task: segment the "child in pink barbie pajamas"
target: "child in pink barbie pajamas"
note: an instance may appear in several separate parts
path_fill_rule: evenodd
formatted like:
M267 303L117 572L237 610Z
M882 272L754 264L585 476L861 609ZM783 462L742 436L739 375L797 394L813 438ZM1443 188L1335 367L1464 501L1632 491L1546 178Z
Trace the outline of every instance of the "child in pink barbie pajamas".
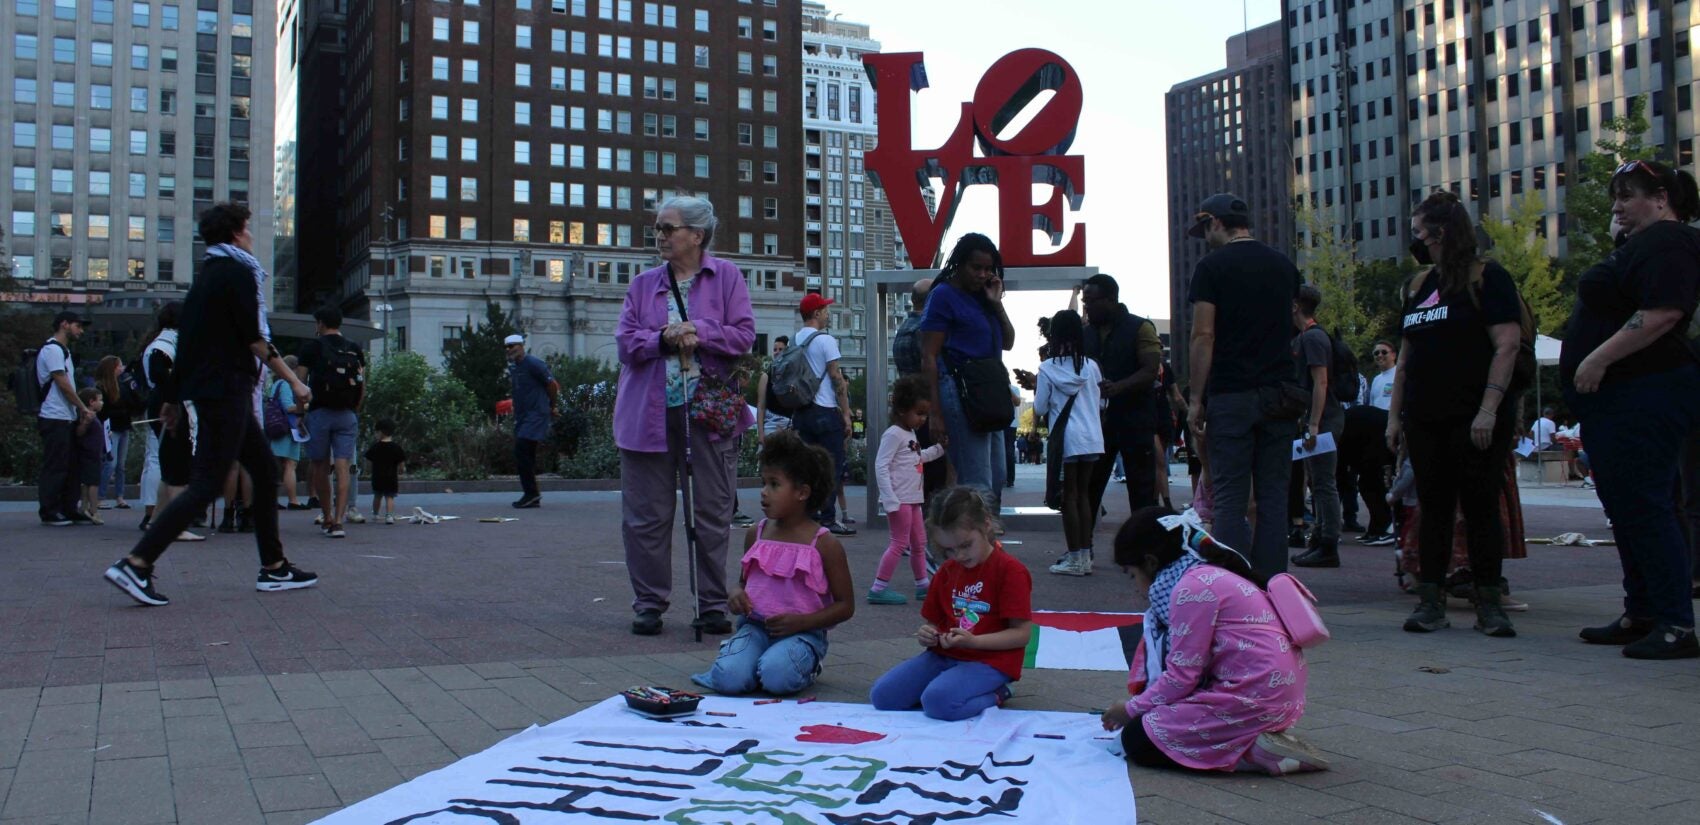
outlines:
M889 581L906 549L916 581L916 598L924 598L929 582L926 564L926 534L923 511L923 464L943 456L944 448L938 445L919 448L915 431L927 422L931 404L924 382L916 375L898 380L892 392L892 419L895 423L882 435L875 469L881 504L887 516L891 540L878 565L875 579L866 599L871 604L901 605L907 601L904 596L889 589Z

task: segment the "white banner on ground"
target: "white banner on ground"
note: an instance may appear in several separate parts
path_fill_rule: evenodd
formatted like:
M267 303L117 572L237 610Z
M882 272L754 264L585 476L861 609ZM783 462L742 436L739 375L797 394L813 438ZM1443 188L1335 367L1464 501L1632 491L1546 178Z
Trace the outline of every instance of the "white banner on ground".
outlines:
M705 823L1063 822L1136 823L1137 819L1126 763L1105 750L1109 736L1091 714L994 710L955 724L928 719L918 712L879 712L866 705L789 701L758 706L748 699L707 697L696 715L681 721L654 721L629 712L617 696L543 728L534 727L479 753L368 799L319 821L323 825L514 823L523 825L614 820Z

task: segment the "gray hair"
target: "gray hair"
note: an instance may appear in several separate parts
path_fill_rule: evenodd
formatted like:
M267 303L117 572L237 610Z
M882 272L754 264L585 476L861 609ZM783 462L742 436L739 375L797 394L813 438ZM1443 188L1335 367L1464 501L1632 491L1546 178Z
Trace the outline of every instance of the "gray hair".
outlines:
M685 227L701 230L704 234L702 247L705 251L709 248L718 223L712 203L705 198L686 195L676 195L665 200L658 209L658 214L670 209L678 211Z

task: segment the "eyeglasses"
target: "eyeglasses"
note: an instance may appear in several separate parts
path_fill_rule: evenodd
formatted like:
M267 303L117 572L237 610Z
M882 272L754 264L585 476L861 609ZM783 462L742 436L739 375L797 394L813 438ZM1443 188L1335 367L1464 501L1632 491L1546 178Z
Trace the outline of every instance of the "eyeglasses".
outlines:
M1393 354L1391 350L1381 349L1373 351L1372 355L1376 357L1389 356Z
M692 227L684 225L658 224L653 227L654 234L658 237L665 237L680 229L687 229Z

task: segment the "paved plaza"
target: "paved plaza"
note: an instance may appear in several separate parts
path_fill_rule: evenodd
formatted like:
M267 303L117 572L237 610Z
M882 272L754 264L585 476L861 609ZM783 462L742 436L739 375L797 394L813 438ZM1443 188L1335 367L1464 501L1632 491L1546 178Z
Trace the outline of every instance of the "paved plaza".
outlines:
M100 579L101 570L129 548L140 511L109 513L106 528L37 527L32 504L0 504L0 543L8 566L0 599L0 823L304 823L482 749L529 725L552 722L637 683L684 684L713 658L713 643L692 641L687 599L677 599L659 638L630 635L630 598L620 546L618 493L547 493L543 510L511 511L511 492L404 496L403 504L463 518L436 526L356 524L343 542L320 538L308 513L281 513L289 557L323 579L316 589L273 595L252 590L256 559L250 535L220 535L201 545L176 545L160 563L158 586L174 600L168 608L139 608ZM1471 632L1468 608L1455 606L1452 631L1420 636L1399 631L1410 601L1394 589L1392 549L1347 547L1343 569L1309 572L1304 578L1322 600L1335 640L1312 654L1309 709L1298 729L1333 756L1335 770L1301 777L1197 776L1129 769L1142 821L1157 823L1681 823L1700 819L1700 668L1694 661L1636 662L1575 640L1576 628L1617 615L1617 560L1612 548L1531 547L1530 559L1507 563L1508 577L1531 611L1512 615L1520 636L1493 640ZM836 631L816 697L862 703L875 676L913 653L917 608L859 606L856 618ZM1028 670L1011 708L1085 711L1125 694L1124 673ZM1036 574L1034 603L1039 609L1142 610L1144 600L1100 553L1097 575L1080 580ZM1597 500L1578 488L1525 489L1530 537L1572 531L1607 536ZM1060 552L1060 531L1012 531L1012 553L1039 572ZM863 589L885 540L882 525L865 526L845 544ZM1006 504L1036 504L1042 479L1025 466ZM1125 497L1113 486L1111 525L1125 515ZM755 490L744 490L744 512L757 513ZM518 522L479 523L477 516L517 516Z

